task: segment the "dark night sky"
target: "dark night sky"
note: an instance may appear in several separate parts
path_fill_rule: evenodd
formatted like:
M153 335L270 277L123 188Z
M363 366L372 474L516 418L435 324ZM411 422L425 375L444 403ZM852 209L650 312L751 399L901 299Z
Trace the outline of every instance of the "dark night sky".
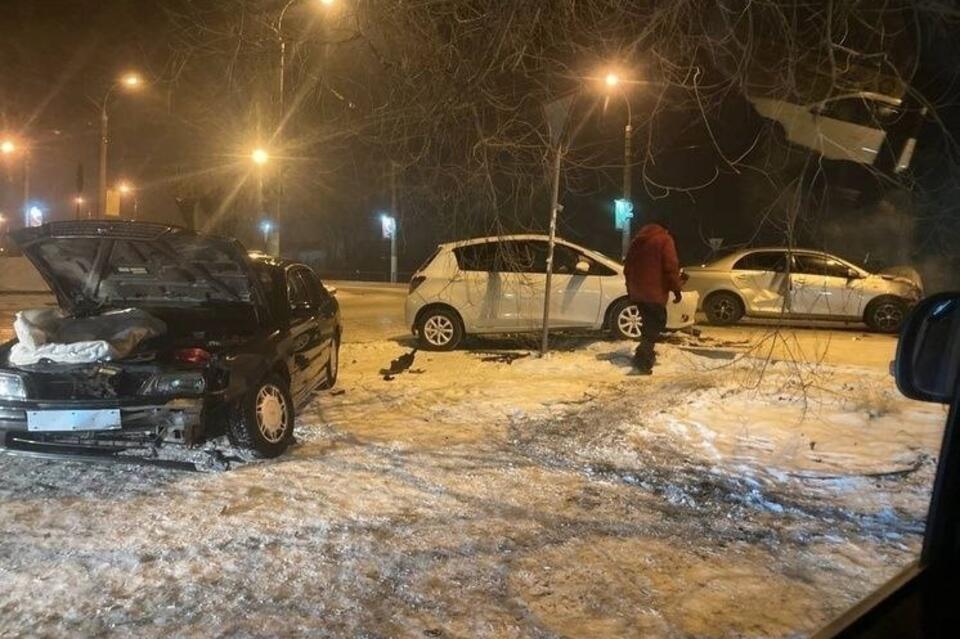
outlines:
M151 79L150 86L139 95L119 95L111 104L110 182L126 178L140 186L139 209L144 218L183 223L171 182L191 142L191 123L184 123L170 107L176 91L169 82L170 25L159 0L3 0L0 19L0 131L24 133L32 139L32 195L46 206L53 219L72 216L78 163L83 166L87 202L94 200L97 178L97 106L92 101L102 96L112 78L131 68L141 69ZM633 181L638 211L642 214L668 214L688 261L698 261L705 252L702 238L722 234L731 242L746 241L755 221L752 197L742 174L725 169L709 187L690 194L677 193L659 200L648 195L639 176ZM599 154L607 168L570 181L560 228L566 237L614 254L619 244L618 233L612 229L610 207L619 190L621 146L619 123L604 122L587 130L586 144L604 147ZM937 104L945 126L955 134L960 133L957 104L957 40L948 32L931 30L925 37L916 87ZM658 157L656 172L675 177L675 183L698 184L719 165L704 131L692 126ZM932 188L946 183L943 136L937 126L926 126L915 162L921 187ZM375 209L390 202L381 174L367 193L339 199L335 205L346 211L358 233L374 235ZM763 124L739 96L732 96L725 105L723 131L734 149ZM431 244L450 233L424 228L407 230L400 265L408 271L422 259ZM8 159L0 169L0 207L9 218L20 194L19 167ZM666 115L660 126L684 131L692 116L686 111ZM322 225L304 226L291 247L311 248L311 233L323 233ZM348 268L380 268L383 259L367 255L349 260ZM384 248L373 238L368 253L376 253ZM334 173L323 178L334 185L339 178ZM366 160L354 158L351 166L364 166ZM646 108L641 98L634 108Z

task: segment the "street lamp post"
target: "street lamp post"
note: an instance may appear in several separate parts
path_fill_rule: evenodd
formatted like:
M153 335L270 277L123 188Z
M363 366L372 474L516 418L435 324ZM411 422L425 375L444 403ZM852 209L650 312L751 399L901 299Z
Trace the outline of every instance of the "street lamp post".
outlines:
M4 156L12 156L18 153L22 154L22 214L25 226L29 225L28 216L30 192L30 148L25 144L16 142L12 139L6 138L0 144L0 153Z
M624 89L620 94L624 99L627 111L627 119L624 128L624 155L623 184L622 188L623 198L627 203L632 203L632 141L632 105ZM621 254L624 259L629 249L631 238L631 220L628 215L622 222L622 240ZM609 90L613 90L622 84L620 77L616 73L610 72L605 76L604 81Z
M275 137L279 138L276 144L282 148L282 130L286 119L285 110L285 90L286 56L287 43L284 36L283 25L287 12L299 0L288 0L279 13L274 29L279 47L278 84L278 122ZM277 187L274 238L276 255L279 255L280 247L280 225L282 213L284 194L284 167L282 162L277 165L276 172ZM319 0L320 4L328 7L334 4L336 0ZM262 198L262 183L260 189ZM262 210L262 200L259 206Z
M123 181L118 184L117 189L122 199L123 198L132 195L132 204L133 208L132 213L132 219L137 219L138 207L138 197L135 189L128 181Z
M108 108L109 101L116 89L121 88L128 90L137 90L142 84L142 79L137 73L128 73L118 80L112 83L100 104L100 135L99 158L98 195L98 214L101 218L106 216L107 166L107 155L109 123Z

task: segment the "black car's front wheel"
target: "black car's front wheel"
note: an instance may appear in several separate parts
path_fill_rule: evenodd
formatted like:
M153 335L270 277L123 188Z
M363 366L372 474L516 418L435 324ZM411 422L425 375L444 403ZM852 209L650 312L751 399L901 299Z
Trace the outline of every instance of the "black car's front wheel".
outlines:
M286 384L282 379L275 375L271 375L255 386L239 401L232 411L228 431L228 435L232 444L249 452L258 457L271 458L282 454L293 440L294 416L293 402Z
M324 370L325 374L325 378L320 387L323 391L333 388L337 381L339 372L340 350L340 338L337 336L332 339L330 354L327 365Z

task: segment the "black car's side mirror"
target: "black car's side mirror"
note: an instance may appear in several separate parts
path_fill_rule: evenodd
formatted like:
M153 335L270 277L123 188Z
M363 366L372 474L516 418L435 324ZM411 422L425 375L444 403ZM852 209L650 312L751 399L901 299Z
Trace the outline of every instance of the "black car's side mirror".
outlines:
M291 306L291 317L294 319L307 319L313 315L313 308L308 304L302 303Z
M847 270L847 279L850 280L862 279L861 274L857 271L851 268Z
M951 403L957 391L960 368L960 292L937 294L920 302L904 325L893 366L898 388L908 398L927 402Z

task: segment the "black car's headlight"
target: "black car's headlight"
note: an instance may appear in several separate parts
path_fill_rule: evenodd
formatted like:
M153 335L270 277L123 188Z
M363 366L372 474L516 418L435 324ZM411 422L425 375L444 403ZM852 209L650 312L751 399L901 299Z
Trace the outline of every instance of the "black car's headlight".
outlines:
M5 399L27 399L26 388L22 377L16 374L6 373L0 373L0 398Z
M156 375L147 380L141 388L140 395L201 395L207 386L202 372L179 372Z

